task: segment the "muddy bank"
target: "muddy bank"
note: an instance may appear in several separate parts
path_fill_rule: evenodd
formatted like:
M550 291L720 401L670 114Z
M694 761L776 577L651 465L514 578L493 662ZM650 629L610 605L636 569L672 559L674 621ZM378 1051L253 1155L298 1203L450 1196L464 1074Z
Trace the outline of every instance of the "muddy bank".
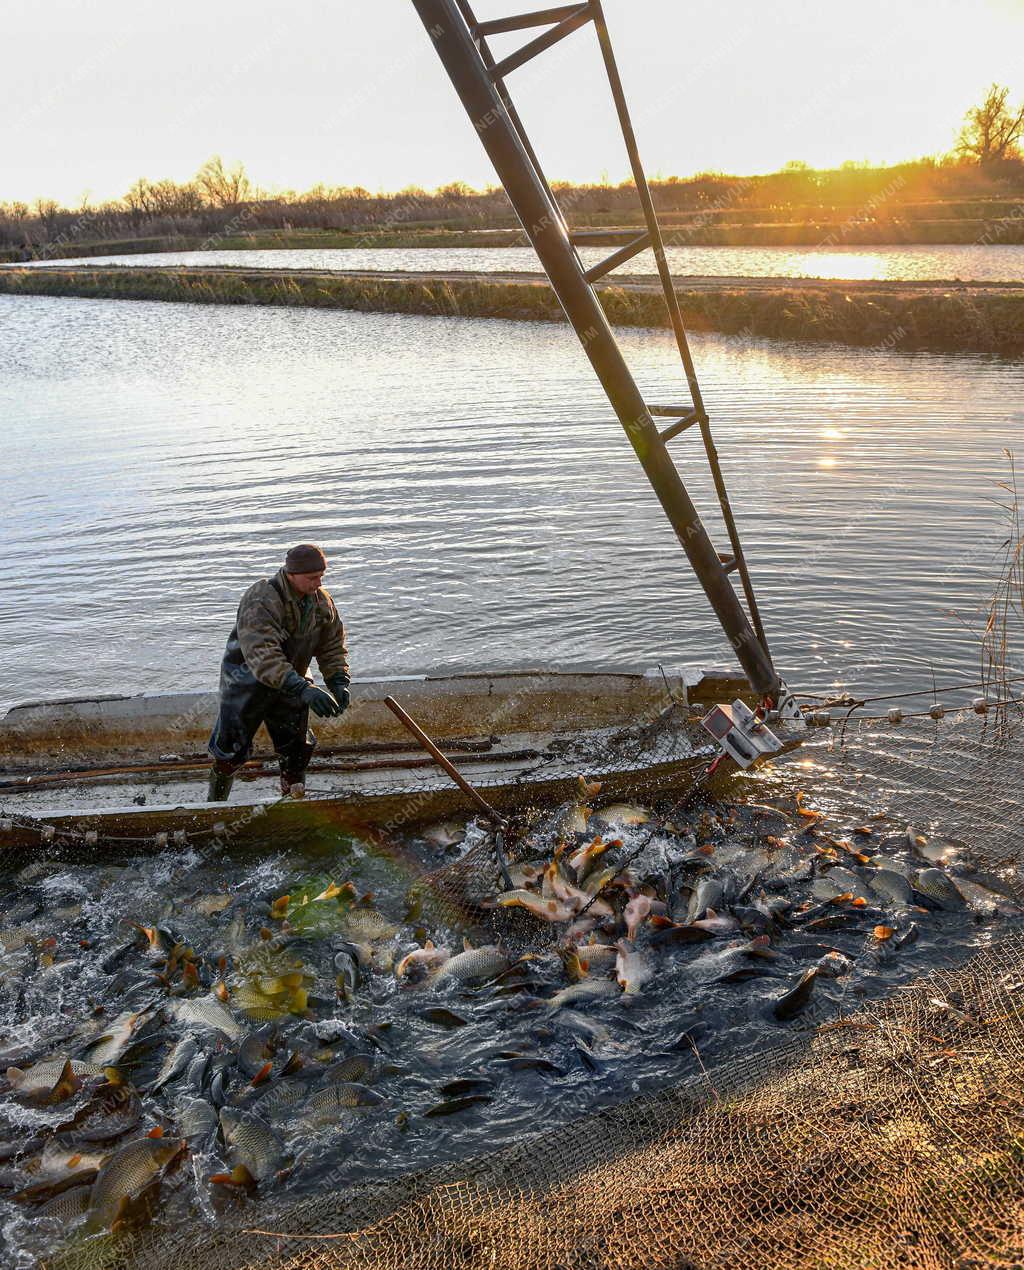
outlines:
M897 349L979 353L1011 358L1024 356L1024 288L1008 284L904 283L720 278L688 280L676 288L689 328L780 339L826 341L891 350ZM549 321L565 320L555 297L544 280L522 275L446 274L367 274L215 268L165 269L75 267L63 269L0 271L0 293L203 303L322 307L365 311ZM628 279L601 286L606 312L614 325L641 327L668 326L665 306L655 283Z

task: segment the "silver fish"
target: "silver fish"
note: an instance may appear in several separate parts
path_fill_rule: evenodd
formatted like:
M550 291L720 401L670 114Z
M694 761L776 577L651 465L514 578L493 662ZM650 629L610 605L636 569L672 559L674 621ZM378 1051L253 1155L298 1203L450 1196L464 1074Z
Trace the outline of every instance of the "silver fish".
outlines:
M455 983L466 983L477 982L495 977L510 966L509 958L495 945L487 945L479 948L469 949L450 958L439 970L433 981L436 987Z
M625 995L636 995L653 976L654 972L649 960L636 950L631 941L622 938L618 943L619 952L616 963L616 980L622 988Z
M722 882L716 878L710 877L701 879L691 896L687 909L687 921L691 923L697 919L705 916L708 908L721 909L724 905L724 892Z
M874 899L869 885L864 876L857 872L841 867L833 867L826 872L819 881L834 887L833 895L851 892L855 897L864 899L869 901Z
M174 1001L169 1003L167 1007L177 1021L185 1028L204 1029L221 1032L228 1040L237 1041L243 1034L243 1028L214 996L207 996L200 998Z
M560 990L546 1001L549 1011L572 1005L576 1006L597 999L619 996L620 992L618 984L610 979L592 979L588 978Z
M712 934L724 934L732 932L739 928L739 922L729 914L719 914L714 909L709 907L705 916L690 923L691 927L705 930Z
M901 906L913 903L911 887L906 877L888 868L879 868L871 875L869 883L871 890L878 896L885 900Z

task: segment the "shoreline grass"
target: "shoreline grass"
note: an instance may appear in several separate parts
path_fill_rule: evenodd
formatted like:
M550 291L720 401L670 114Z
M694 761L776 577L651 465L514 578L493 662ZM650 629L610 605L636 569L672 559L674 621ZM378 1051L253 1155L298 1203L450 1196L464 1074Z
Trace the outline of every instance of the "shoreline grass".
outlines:
M1024 358L1024 290L875 290L862 284L852 287L839 283L810 289L778 288L689 290L676 287L688 328L776 339L838 343L879 349L991 355L1011 359ZM355 311L536 321L565 321L558 302L547 284L480 280L409 279L403 280L225 272L181 271L122 267L86 271L0 269L0 294L200 303L335 308ZM661 293L610 285L602 288L603 306L612 325L639 327L667 327L668 319Z

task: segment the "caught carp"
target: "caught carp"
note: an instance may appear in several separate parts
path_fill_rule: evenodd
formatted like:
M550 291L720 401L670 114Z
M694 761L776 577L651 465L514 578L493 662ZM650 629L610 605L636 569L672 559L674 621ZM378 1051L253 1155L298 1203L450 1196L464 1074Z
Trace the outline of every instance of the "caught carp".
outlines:
M502 908L521 907L543 921L554 922L572 921L579 907L570 908L553 897L546 898L531 891L523 890L513 890L502 893L497 899L497 905Z
M115 1019L108 1032L89 1045L85 1052L89 1061L104 1067L115 1064L125 1051L137 1029L149 1016L150 1010L143 1010L138 1012L124 1012Z
M278 1171L282 1166L284 1155L282 1144L268 1124L255 1114L234 1108L225 1107L220 1110L220 1125L228 1151L229 1158L234 1170L243 1170L253 1182L258 1184Z
M619 951L612 945L603 945L595 943L588 943L563 950L561 954L566 973L576 982L590 975L608 974L614 966Z
M650 818L648 812L638 807L620 803L616 803L601 808L594 812L594 818L610 825L633 827L646 823Z
M561 876L554 861L551 862L545 878L545 884L553 897L568 909L574 915L588 905L588 914L596 918L607 918L613 916L613 909L604 899L596 898L592 894L573 885Z
M560 990L545 1002L549 1010L555 1010L569 1006L576 1006L592 1000L619 996L619 984L610 979L585 979Z
M432 941L428 939L422 948L414 950L402 957L395 968L395 977L399 979L406 977L415 969L423 969L428 971L438 969L450 959L451 954L448 948L435 946Z
M127 1206L161 1175L166 1167L186 1148L184 1140L145 1137L127 1144L113 1153L99 1170L90 1194L89 1225L96 1229L109 1229L122 1217Z
M718 914L715 909L708 907L704 917L691 922L691 927L703 929L713 935L730 933L739 929L739 923L736 918L728 914Z
M569 862L575 873L578 882L582 883L593 867L597 859L608 850L610 844L604 841L599 834L591 842L580 848L569 857Z
M363 1083L372 1070L374 1061L371 1055L361 1054L353 1054L331 1065L324 1074L324 1081L335 1083Z
M869 884L871 891L884 900L902 906L910 905L913 901L910 883L903 875L889 868L878 868L870 877Z
M443 986L453 983L465 984L483 981L494 977L509 968L510 960L496 945L487 945L479 948L469 949L452 957L440 968L433 981L435 986Z
M49 1219L62 1226L68 1226L84 1216L89 1211L91 1192L91 1185L80 1185L59 1193L38 1208L35 1213L40 1218Z
M324 1125L346 1120L350 1114L381 1105L386 1101L381 1095L361 1084L341 1081L329 1085L313 1093L307 1100L304 1110L304 1118L314 1125Z
M722 908L725 902L723 884L718 878L704 878L699 883L691 895L687 908L687 921L691 923L705 916L709 907L717 910Z
M221 1032L229 1041L237 1041L243 1034L242 1027L216 998L212 995L205 997L187 1000L178 1000L168 1004L168 1009L175 1019L186 1028Z
M76 1092L83 1077L102 1076L106 1074L102 1066L80 1060L56 1059L42 1061L25 1070L12 1066L7 1069L6 1076L12 1087L19 1095L32 1101L51 1105L64 1101Z
M964 897L946 873L939 868L931 867L919 871L914 880L914 887L917 891L942 909L948 911L959 911L965 907Z
M653 976L654 972L649 960L638 952L630 939L622 939L617 943L618 953L616 964L616 980L626 995L636 995Z
M492 1101L491 1097L485 1094L475 1094L462 1097L448 1099L427 1109L423 1114L427 1118L435 1118L455 1114L474 1107L488 1104Z
M348 938L361 943L371 943L392 938L399 930L398 926L391 922L380 912L371 908L355 907L344 913L343 928Z
M632 896L626 905L623 915L626 926L627 938L631 940L635 939L638 928L651 913L652 903L651 899L648 895L640 893Z
M795 986L774 1002L773 1011L775 1017L781 1021L789 1020L805 1007L810 999L816 981L820 974L818 967L812 966L802 974Z

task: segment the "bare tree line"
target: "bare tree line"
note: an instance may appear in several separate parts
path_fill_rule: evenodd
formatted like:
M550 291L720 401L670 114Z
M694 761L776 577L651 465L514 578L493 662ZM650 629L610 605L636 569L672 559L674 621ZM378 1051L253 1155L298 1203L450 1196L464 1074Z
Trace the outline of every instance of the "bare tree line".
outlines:
M306 192L265 192L254 186L241 162L228 166L215 155L205 162L190 181L137 179L121 198L93 207L64 208L52 199L0 204L0 249L8 259L50 254L74 254L73 247L131 244L144 249L237 234L240 223L246 234L274 231L446 228L516 228L507 196L499 186L477 191L460 181L429 192L414 186L392 194L374 194L363 188L319 184ZM659 211L710 223L748 224L776 220L783 215L841 221L851 208L870 206L898 180L899 203L906 216L934 216L928 205L961 201L957 216L985 218L985 200L1019 200L1024 191L1024 164L1019 147L1024 130L1024 109L1009 106L1009 89L993 84L983 102L968 112L953 154L885 168L850 163L831 171L817 171L795 161L776 174L741 178L710 172L690 178L654 178L652 189ZM605 182L591 185L556 184L556 193L572 195L566 201L575 223L610 223L636 211L632 182L614 186Z

